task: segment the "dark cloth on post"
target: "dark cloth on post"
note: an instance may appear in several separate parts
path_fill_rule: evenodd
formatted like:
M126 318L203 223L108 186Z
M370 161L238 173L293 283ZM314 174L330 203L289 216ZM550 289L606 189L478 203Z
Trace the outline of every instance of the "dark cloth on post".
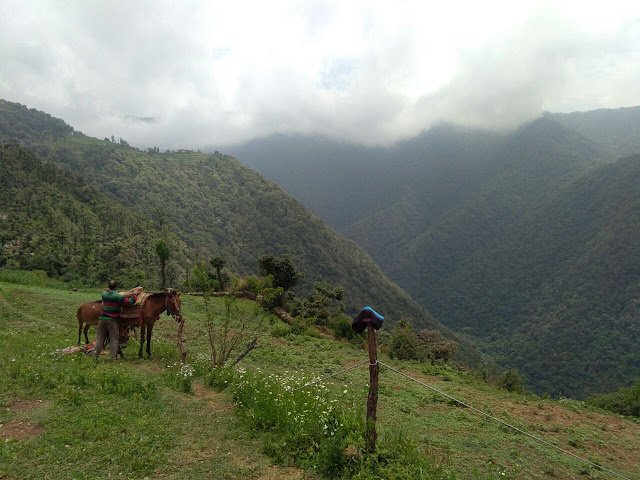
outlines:
M362 333L367 327L369 323L377 330L381 328L384 320L383 316L367 305L352 321L352 328L358 333Z
M125 297L115 290L107 290L102 293L102 311L99 319L107 321L110 320L117 322L119 321L121 314L122 307L134 305L137 299L137 295L133 295L130 297Z
M95 344L94 357L96 361L103 348L104 343L107 332L109 333L110 341L110 352L112 360L116 360L119 349L119 325L117 321L113 320L106 320L100 319L97 329L97 335Z

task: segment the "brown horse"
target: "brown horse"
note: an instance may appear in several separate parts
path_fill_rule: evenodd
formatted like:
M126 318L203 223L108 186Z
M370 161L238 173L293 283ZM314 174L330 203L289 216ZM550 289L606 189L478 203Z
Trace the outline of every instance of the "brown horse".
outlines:
M160 293L155 293L148 297L144 305L141 318L122 318L119 323L120 327L120 342L125 344L128 339L127 329L129 328L141 326L139 357L143 356L143 347L145 340L145 332L147 337L147 356L151 358L150 344L154 323L165 310L167 314L172 316L178 321L182 318L181 311L181 301L178 297L182 294L170 288ZM78 333L79 337L78 343L80 344L82 328L86 324L84 331L86 343L89 343L87 333L90 325L98 325L101 309L101 301L87 302L80 305L77 311L77 316L79 327Z

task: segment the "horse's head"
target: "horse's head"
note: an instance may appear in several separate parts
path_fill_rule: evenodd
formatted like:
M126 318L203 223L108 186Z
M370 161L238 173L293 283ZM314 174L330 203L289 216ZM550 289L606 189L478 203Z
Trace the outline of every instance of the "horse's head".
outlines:
M127 345L130 337L131 336L133 331L133 327L123 326L121 325L119 329L119 339L120 347L125 349Z
M180 296L182 292L176 292L173 288L168 288L164 290L165 299L165 303L167 314L173 316L176 321L182 321L181 307L181 303Z

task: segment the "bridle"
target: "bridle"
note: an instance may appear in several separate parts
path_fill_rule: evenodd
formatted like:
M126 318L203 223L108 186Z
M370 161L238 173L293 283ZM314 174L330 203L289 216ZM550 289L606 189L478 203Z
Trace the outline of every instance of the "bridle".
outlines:
M180 309L176 312L173 311L170 304L168 296L165 296L165 306L167 313L168 316L172 316L177 322L181 321L182 317Z

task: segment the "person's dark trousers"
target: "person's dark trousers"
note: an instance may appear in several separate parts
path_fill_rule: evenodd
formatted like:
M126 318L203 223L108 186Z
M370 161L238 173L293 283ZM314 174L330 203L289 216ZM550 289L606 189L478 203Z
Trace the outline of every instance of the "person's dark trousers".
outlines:
M116 360L119 346L119 326L117 322L113 320L100 320L97 329L97 335L95 344L94 357L96 361L103 348L104 342L107 332L109 333L110 341L110 352L112 360Z

